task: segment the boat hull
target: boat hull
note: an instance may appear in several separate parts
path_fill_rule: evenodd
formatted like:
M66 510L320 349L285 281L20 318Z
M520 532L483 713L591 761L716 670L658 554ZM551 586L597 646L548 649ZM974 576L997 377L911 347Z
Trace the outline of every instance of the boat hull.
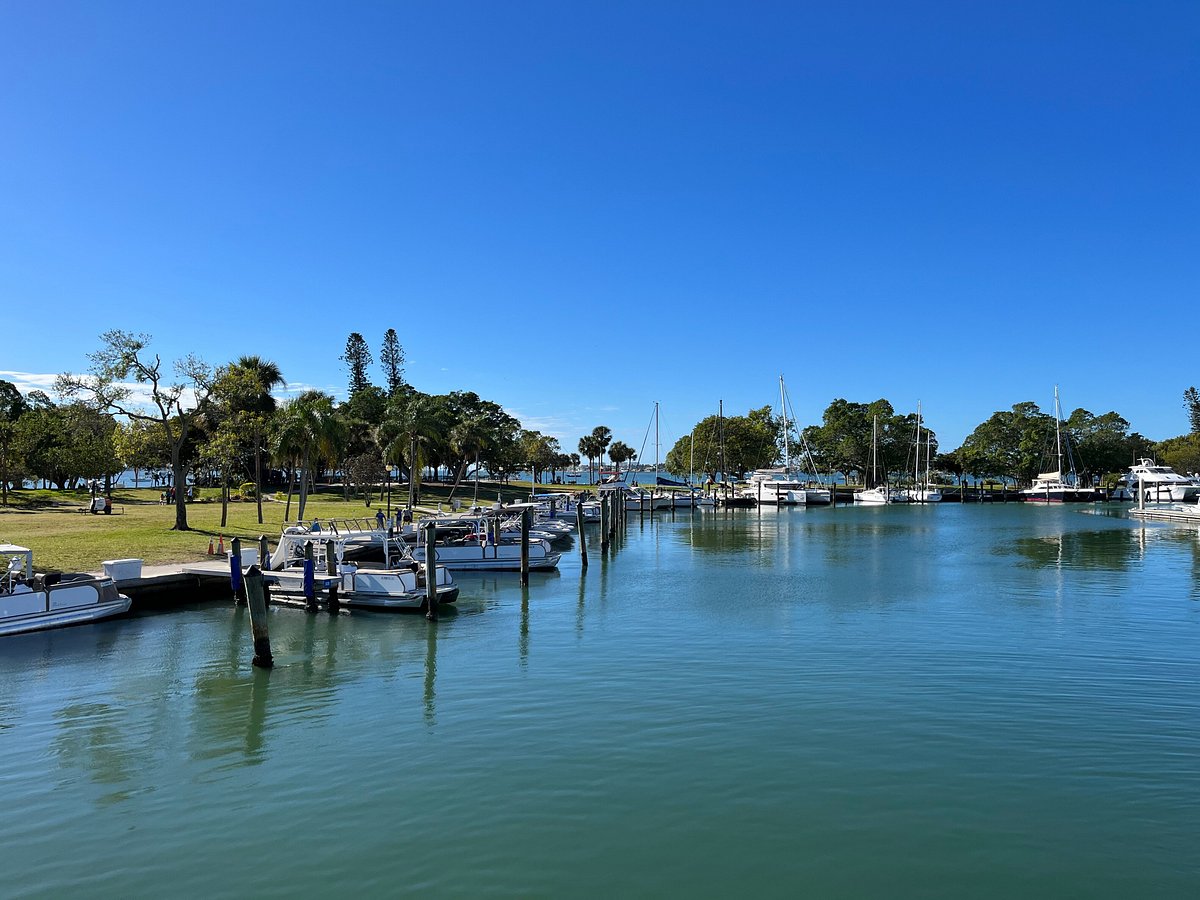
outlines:
M99 602L88 606L23 614L7 615L0 614L0 636L4 636L78 625L87 624L122 615L130 611L131 599L124 595L118 595L119 599L105 602ZM0 610L3 610L3 598L0 598Z

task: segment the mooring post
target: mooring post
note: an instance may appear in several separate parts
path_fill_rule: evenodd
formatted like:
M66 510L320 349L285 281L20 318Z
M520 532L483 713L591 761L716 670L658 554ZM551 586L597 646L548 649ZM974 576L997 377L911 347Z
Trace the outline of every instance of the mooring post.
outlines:
M521 519L521 531L520 582L523 587L529 585L529 571L530 561L529 546L530 540L531 510L527 508L522 510Z
M269 543L266 534L261 534L259 540L259 557L258 564L261 571L271 571Z
M579 503L576 508L576 519L577 531L580 548L581 569L586 570L588 566L588 560L585 531L584 526L585 521L583 505Z
M429 621L438 621L439 615L437 593L436 552L437 524L435 519L431 518L422 524L425 538L425 562L424 567L427 611L426 616Z
M241 562L241 548L240 539L235 537L231 543L229 559L231 584L235 605L245 605L246 599Z
M607 551L609 544L609 525L611 492L601 498L601 552Z
M307 611L313 612L317 610L315 591L315 569L313 544L311 540L305 543L305 560L303 570L303 591Z
M251 665L268 669L273 667L273 658L270 645L268 626L266 598L261 570L256 565L250 567L245 576L245 584L251 625L254 654Z
M336 553L336 545L334 539L328 539L326 543L326 565L327 573L330 578L330 584L328 596L328 611L332 614L339 612L341 606L339 596L340 581Z

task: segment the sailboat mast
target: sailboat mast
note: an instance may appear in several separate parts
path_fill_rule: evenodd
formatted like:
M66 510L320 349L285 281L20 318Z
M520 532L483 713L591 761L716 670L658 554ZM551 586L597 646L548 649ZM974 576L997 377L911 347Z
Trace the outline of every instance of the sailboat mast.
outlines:
M655 401L655 484L656 490L658 485L659 471L659 402Z
M784 452L785 476L790 478L790 455L788 430L788 420L785 397L784 378L782 374L779 379L780 383L781 410L783 418Z
M914 483L919 486L920 482L920 455L921 443L920 439L921 423L921 401L918 402L916 433L916 456L914 470Z
M1054 389L1055 407L1056 440L1057 466L1060 480L1062 476L1062 451L1060 421L1061 420L1058 387L1056 384Z

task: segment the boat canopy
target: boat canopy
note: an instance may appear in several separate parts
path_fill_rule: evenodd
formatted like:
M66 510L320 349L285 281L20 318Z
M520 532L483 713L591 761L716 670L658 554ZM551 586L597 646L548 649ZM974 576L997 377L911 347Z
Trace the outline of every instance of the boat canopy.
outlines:
M659 475L656 479L657 486L687 487L688 485L684 482L669 478Z

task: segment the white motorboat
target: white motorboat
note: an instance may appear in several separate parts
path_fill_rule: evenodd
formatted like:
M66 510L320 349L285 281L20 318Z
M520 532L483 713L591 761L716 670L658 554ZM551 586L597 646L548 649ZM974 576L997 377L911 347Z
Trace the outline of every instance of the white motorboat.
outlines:
M428 602L424 569L415 562L402 541L396 538L384 543L385 557L383 566L345 562L348 539L316 534L306 529L293 526L284 530L278 546L270 557L270 574L275 592L294 599L304 595L305 544L313 542L314 579L326 587L333 577L328 575L327 542L332 540L338 567L337 582L340 602L346 606L370 609L420 609ZM441 566L435 566L436 590L439 605L455 602L460 591L449 571Z
M1139 489L1146 502L1172 502L1176 503L1192 501L1200 497L1200 486L1192 480L1175 472L1170 466L1160 465L1147 458L1141 458L1122 479L1125 494L1118 499L1137 499Z
M112 578L79 573L49 574L34 574L31 549L12 544L0 544L0 560L6 560L0 580L0 636L87 623L127 613L131 604L130 597L120 594Z
M787 467L758 469L751 474L741 492L742 496L750 497L760 504L773 505L807 505L807 489L804 482L792 478Z
M854 502L870 505L897 503L906 503L912 501L909 492L891 489L889 485L883 485L854 492L853 497Z
M497 540L497 531L499 524L494 518L480 517L458 519L452 534L439 538L434 547L434 560L449 569L466 570L520 571L521 547L519 541ZM552 549L549 541L531 538L529 542L529 569L534 570L547 570L556 568L562 554ZM416 543L411 549L412 558L422 564L426 561L427 547L424 529L418 528Z

